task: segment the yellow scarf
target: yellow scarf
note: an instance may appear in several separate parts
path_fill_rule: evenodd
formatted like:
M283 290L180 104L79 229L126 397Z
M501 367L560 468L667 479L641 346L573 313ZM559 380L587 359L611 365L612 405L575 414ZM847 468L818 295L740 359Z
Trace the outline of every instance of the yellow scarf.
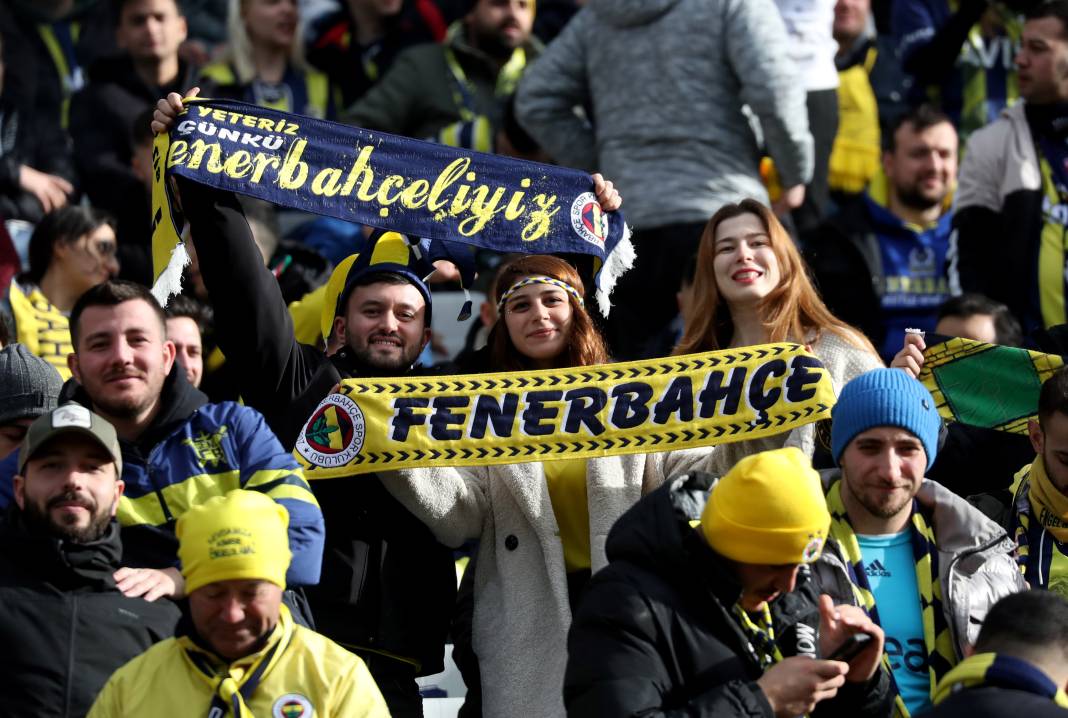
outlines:
M1043 673L1029 663L1017 658L991 653L979 653L971 656L957 665L942 679L932 695L932 704L937 705L959 690L987 685L1008 685L1049 697L1057 706L1068 707L1068 695Z
M294 632L294 623L288 608L284 604L280 606L279 620L261 650L227 664L221 663L216 655L200 647L188 636L179 637L178 641L195 673L211 685L215 693L210 715L228 715L232 718L254 718L247 705L246 701L255 690L263 677L277 664L288 646Z
M1032 509L1032 514L1051 535L1059 542L1068 541L1068 498L1050 482L1045 469L1042 457L1038 456L1032 464L1029 477L1030 483L1028 496Z

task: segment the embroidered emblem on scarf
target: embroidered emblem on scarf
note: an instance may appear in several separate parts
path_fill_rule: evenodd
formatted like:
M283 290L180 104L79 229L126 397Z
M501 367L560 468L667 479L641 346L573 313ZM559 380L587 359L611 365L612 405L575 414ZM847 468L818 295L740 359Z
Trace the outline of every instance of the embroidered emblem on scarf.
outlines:
M835 396L826 368L800 345L781 343L637 362L513 373L414 378L345 380L311 415L297 441L294 454L309 480L377 471L434 466L477 466L656 452L694 446L704 446L784 433L795 427L827 417Z

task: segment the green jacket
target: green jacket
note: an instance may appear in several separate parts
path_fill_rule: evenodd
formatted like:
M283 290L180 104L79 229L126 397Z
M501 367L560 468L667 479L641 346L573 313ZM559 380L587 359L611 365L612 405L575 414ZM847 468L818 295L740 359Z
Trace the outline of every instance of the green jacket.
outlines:
M523 67L540 55L541 45L534 37L518 50L502 71L489 56L472 47L467 41L461 23L451 26L445 43L417 45L402 52L384 77L359 100L342 113L343 121L363 128L483 150L492 150L492 137L501 122L505 100L513 93Z

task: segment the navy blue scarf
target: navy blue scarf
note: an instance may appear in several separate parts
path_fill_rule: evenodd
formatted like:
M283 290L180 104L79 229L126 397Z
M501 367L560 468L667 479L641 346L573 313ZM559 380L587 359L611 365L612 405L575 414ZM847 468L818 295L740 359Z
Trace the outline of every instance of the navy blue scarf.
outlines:
M508 158L400 137L231 101L190 99L168 136L158 136L154 147L153 240L157 285L178 241L181 220L172 209L163 179L166 174L175 174L216 188L244 194L284 206L438 241L451 241L502 252L592 254L598 266L598 300L604 306L615 280L634 261L621 212L604 213L595 199L591 177L581 171Z

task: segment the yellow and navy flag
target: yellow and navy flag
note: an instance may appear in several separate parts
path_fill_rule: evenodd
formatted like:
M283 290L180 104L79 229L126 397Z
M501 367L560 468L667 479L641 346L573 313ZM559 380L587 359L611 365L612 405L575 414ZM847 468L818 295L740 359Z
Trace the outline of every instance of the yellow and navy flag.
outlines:
M309 480L438 464L460 466L533 462L557 458L575 459L660 451L730 442L782 433L829 416L835 393L822 363L799 345L782 343L652 360L565 369L476 375L345 380L339 392L328 395L308 420L293 451Z
M1019 348L988 344L968 339L928 335L926 339L925 362L919 378L932 394L944 419L970 425L1026 435L1028 420L1036 417L1039 393L1043 382L1064 365L1064 357Z
M157 135L153 149L153 254L157 296L168 293L167 276L184 257L178 248L182 221L175 211L165 179L173 174L217 188L249 195L275 204L439 242L451 241L505 253L581 254L593 256L598 267L597 298L604 311L614 282L634 261L628 230L621 212L601 212L588 174L577 170L497 156L348 126L232 101L190 98L169 134Z

